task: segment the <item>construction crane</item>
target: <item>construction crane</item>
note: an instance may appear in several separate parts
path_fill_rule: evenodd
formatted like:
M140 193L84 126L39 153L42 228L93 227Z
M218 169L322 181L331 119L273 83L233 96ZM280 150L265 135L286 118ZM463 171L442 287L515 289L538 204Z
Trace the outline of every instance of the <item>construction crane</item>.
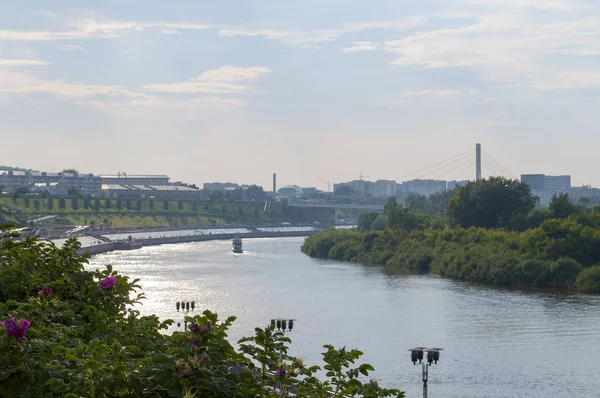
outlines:
M366 176L361 174L363 173L359 173L360 182L361 180L362 182L364 178L368 178L371 176Z
M328 189L328 192L331 192L331 182L329 181L325 181L319 177L315 177L323 183L327 185Z

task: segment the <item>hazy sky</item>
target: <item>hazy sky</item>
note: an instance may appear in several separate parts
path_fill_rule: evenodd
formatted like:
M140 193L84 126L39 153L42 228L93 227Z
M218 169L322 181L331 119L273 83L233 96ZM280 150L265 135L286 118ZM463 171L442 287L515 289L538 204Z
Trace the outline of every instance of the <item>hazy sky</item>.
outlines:
M516 176L521 173L572 174L574 183L600 186L597 162L600 139L600 2L596 0L317 0L121 1L86 2L96 8L81 8L82 1L4 1L0 6L0 164L54 171L72 167L92 173L166 173L174 179L198 183L223 180L269 186L272 172L278 172L279 183L326 188L316 177L331 181L357 179L360 172L370 178L396 179L473 148L476 142ZM474 177L474 166L414 176L458 179Z

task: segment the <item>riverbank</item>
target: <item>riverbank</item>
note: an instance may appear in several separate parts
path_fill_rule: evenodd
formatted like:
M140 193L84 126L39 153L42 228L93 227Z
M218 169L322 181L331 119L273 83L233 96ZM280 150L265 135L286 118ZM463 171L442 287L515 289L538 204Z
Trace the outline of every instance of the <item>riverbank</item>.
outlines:
M539 227L522 232L480 228L432 228L409 230L398 228L388 228L383 231L356 231L328 230L313 235L304 242L301 250L310 257L356 262L368 265L380 265L391 271L408 270L435 274L449 278L501 286L566 288L588 293L600 293L600 228L590 226L597 216L592 214L589 219L548 220Z

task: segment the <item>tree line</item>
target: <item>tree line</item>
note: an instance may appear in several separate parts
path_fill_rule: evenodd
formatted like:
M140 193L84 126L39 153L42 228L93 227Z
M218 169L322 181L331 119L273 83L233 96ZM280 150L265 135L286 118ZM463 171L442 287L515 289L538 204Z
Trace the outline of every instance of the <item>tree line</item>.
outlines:
M452 278L501 285L573 288L585 292L600 292L600 208L590 209L586 206L573 204L566 194L553 196L548 210L536 209L537 201L527 184L499 177L492 177L457 188L449 192L423 199L417 198L403 205L390 198L385 206L383 214L365 213L360 216L356 231L330 230L312 236L305 241L302 250L309 256L382 265L391 269L403 268L421 272L429 272Z

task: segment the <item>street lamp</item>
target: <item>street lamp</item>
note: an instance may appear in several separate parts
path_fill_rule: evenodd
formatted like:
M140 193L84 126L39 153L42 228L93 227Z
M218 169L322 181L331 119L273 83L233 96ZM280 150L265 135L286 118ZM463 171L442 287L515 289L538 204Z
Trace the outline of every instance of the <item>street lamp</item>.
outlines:
M278 331L282 331L285 332L286 330L291 331L293 330L294 324L295 319L283 319L279 318L277 319L271 319L271 325L275 327Z
M177 301L179 302L176 302L176 309L179 313L180 309L184 314L184 331L187 330L187 322L186 318L189 312L195 310L195 301L187 302L181 301L182 302ZM177 324L178 328L182 325L179 321Z
M411 352L411 360L415 366L418 360L422 367L423 393L423 397L427 398L428 368L434 363L435 365L439 361L441 348L415 347L407 350ZM426 362L423 361L425 352L427 353L426 358Z

